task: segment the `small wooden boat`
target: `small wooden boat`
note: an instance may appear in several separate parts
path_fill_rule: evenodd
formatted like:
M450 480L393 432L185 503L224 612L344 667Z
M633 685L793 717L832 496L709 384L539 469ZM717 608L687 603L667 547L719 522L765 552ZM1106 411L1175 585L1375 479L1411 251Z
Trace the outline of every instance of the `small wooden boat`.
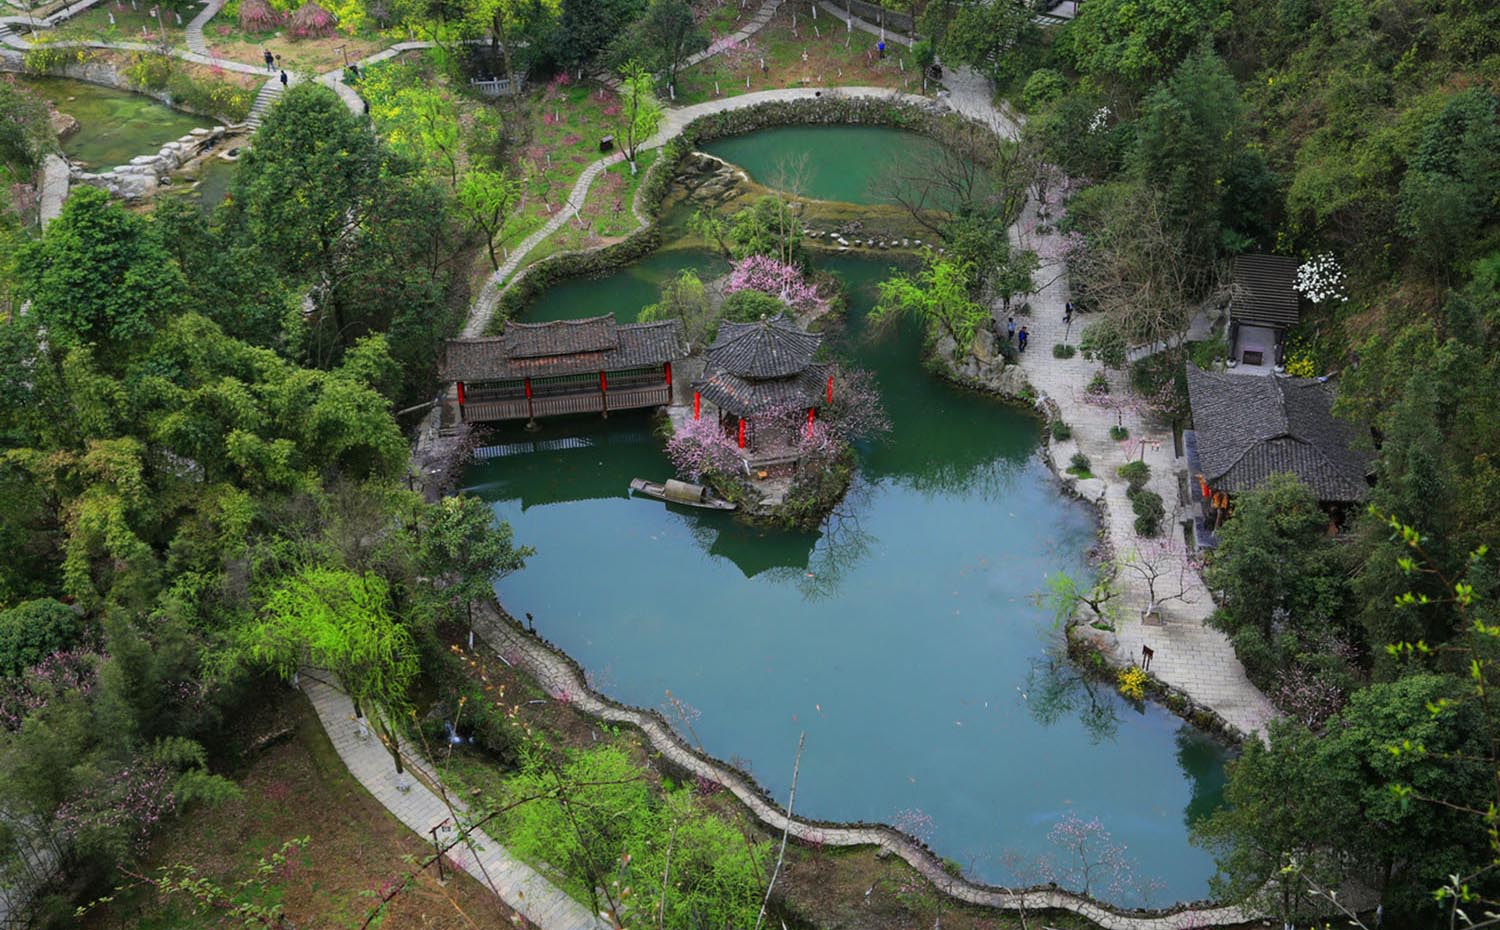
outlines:
M714 510L735 510L738 505L718 497L710 488L669 478L664 484L637 478L630 481L630 489L651 498L667 502Z

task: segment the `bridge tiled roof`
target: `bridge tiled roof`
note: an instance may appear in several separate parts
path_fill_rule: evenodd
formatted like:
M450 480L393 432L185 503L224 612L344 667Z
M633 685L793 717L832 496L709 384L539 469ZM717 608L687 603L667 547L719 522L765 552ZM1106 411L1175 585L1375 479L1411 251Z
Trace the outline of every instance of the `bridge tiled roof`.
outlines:
M618 325L611 315L587 319L533 323L510 322L501 336L449 340L446 344L442 372L443 380L470 382L556 376L603 371L618 371L661 364L687 356L680 321Z

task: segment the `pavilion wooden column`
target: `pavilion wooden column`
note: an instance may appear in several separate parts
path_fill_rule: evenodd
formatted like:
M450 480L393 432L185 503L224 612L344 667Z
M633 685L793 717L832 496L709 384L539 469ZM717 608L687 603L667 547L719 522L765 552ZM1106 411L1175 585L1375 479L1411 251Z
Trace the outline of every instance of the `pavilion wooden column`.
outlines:
M535 426L532 384L529 377L524 379L525 396L527 400L528 414L528 426Z
M465 390L463 381L456 382L460 421L464 423L465 417L465 412L464 408L465 402Z
M827 380L827 385L826 392L827 402L831 404L833 399L833 386L834 380L833 375L830 374Z
M809 439L813 435L815 419L815 408L809 406L807 413L807 432Z
M738 419L738 448L744 449L746 445L746 422L744 418Z
M603 411L603 416L607 419L609 411L607 392L607 377L605 371L599 371L599 382Z
M696 420L700 419L701 407L701 393L695 390L693 401L693 419Z

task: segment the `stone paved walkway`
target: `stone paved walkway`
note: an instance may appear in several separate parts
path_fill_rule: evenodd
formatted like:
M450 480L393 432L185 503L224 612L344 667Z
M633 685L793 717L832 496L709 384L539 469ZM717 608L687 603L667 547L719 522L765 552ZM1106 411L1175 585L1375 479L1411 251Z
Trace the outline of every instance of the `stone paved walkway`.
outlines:
M350 699L316 672L300 675L301 687L311 701L330 740L351 773L371 795L414 832L430 842L433 828L437 826L439 839L449 843L454 837L449 806L422 782L440 784L423 759L409 758L405 764L422 778L404 792L397 789L392 757L375 735L359 738ZM449 853L478 881L494 890L506 903L542 930L607 930L608 923L591 915L587 907L565 894L543 876L488 837L480 837L465 855L456 849ZM467 809L460 799L450 798L453 808L466 815Z
M1076 316L1070 328L1062 320L1069 285L1064 267L1043 268L1036 277L1047 285L1030 299L1033 314L1016 320L1029 329L1030 343L1020 361L1031 383L1043 397L1055 403L1063 421L1072 426L1073 438L1047 447L1055 471L1063 476L1074 452L1083 451L1100 480L1077 482L1078 492L1102 505L1101 515L1117 558L1156 559L1165 580L1158 583L1158 594L1186 589L1185 596L1162 604L1164 623L1147 625L1140 619L1149 597L1144 578L1128 565L1117 574L1121 617L1116 635L1101 633L1096 637L1121 664L1140 663L1143 645L1153 648L1152 675L1215 712L1242 734L1263 733L1266 723L1280 715L1262 693L1250 683L1226 636L1204 624L1215 606L1197 571L1183 563L1185 554L1178 517L1182 504L1177 475L1186 469L1185 461L1176 456L1171 428L1151 422L1136 411L1125 410L1122 417L1131 439L1119 444L1108 436L1117 412L1087 402L1084 387L1101 366L1078 355L1066 360L1053 358L1052 346L1063 341L1076 345L1087 316ZM1129 459L1142 457L1151 467L1150 489L1161 495L1167 511L1162 539L1174 543L1164 554L1156 542L1137 538L1126 484L1115 471ZM1115 396L1130 392L1125 372L1107 372ZM1020 226L1030 224L1030 207Z
M589 187L603 170L623 160L623 153L616 153L591 163L583 171L564 204L545 224L512 249L508 258L487 280L472 307L462 335L467 338L483 336L489 325L499 300L502 285L519 269L529 253L573 216L586 198ZM660 147L679 134L692 121L711 114L745 108L768 102L812 98L820 95L887 99L919 104L931 104L930 98L900 93L887 88L855 86L826 89L796 88L759 91L666 110L662 126L658 133L639 147L640 152Z
M224 6L227 0L208 0L203 10L193 17L185 28L185 43L193 53L207 57L210 55L203 34L204 27Z

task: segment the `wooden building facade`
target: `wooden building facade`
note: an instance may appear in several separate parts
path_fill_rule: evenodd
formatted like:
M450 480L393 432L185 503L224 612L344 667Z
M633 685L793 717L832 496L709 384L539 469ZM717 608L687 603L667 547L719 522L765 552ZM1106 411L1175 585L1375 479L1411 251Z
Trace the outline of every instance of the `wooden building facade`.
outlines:
M465 422L534 421L539 417L666 406L672 398L672 363L687 356L679 321L618 325L611 315L586 319L535 323L509 323L501 336L451 340L446 343L442 373L456 397L459 419Z

